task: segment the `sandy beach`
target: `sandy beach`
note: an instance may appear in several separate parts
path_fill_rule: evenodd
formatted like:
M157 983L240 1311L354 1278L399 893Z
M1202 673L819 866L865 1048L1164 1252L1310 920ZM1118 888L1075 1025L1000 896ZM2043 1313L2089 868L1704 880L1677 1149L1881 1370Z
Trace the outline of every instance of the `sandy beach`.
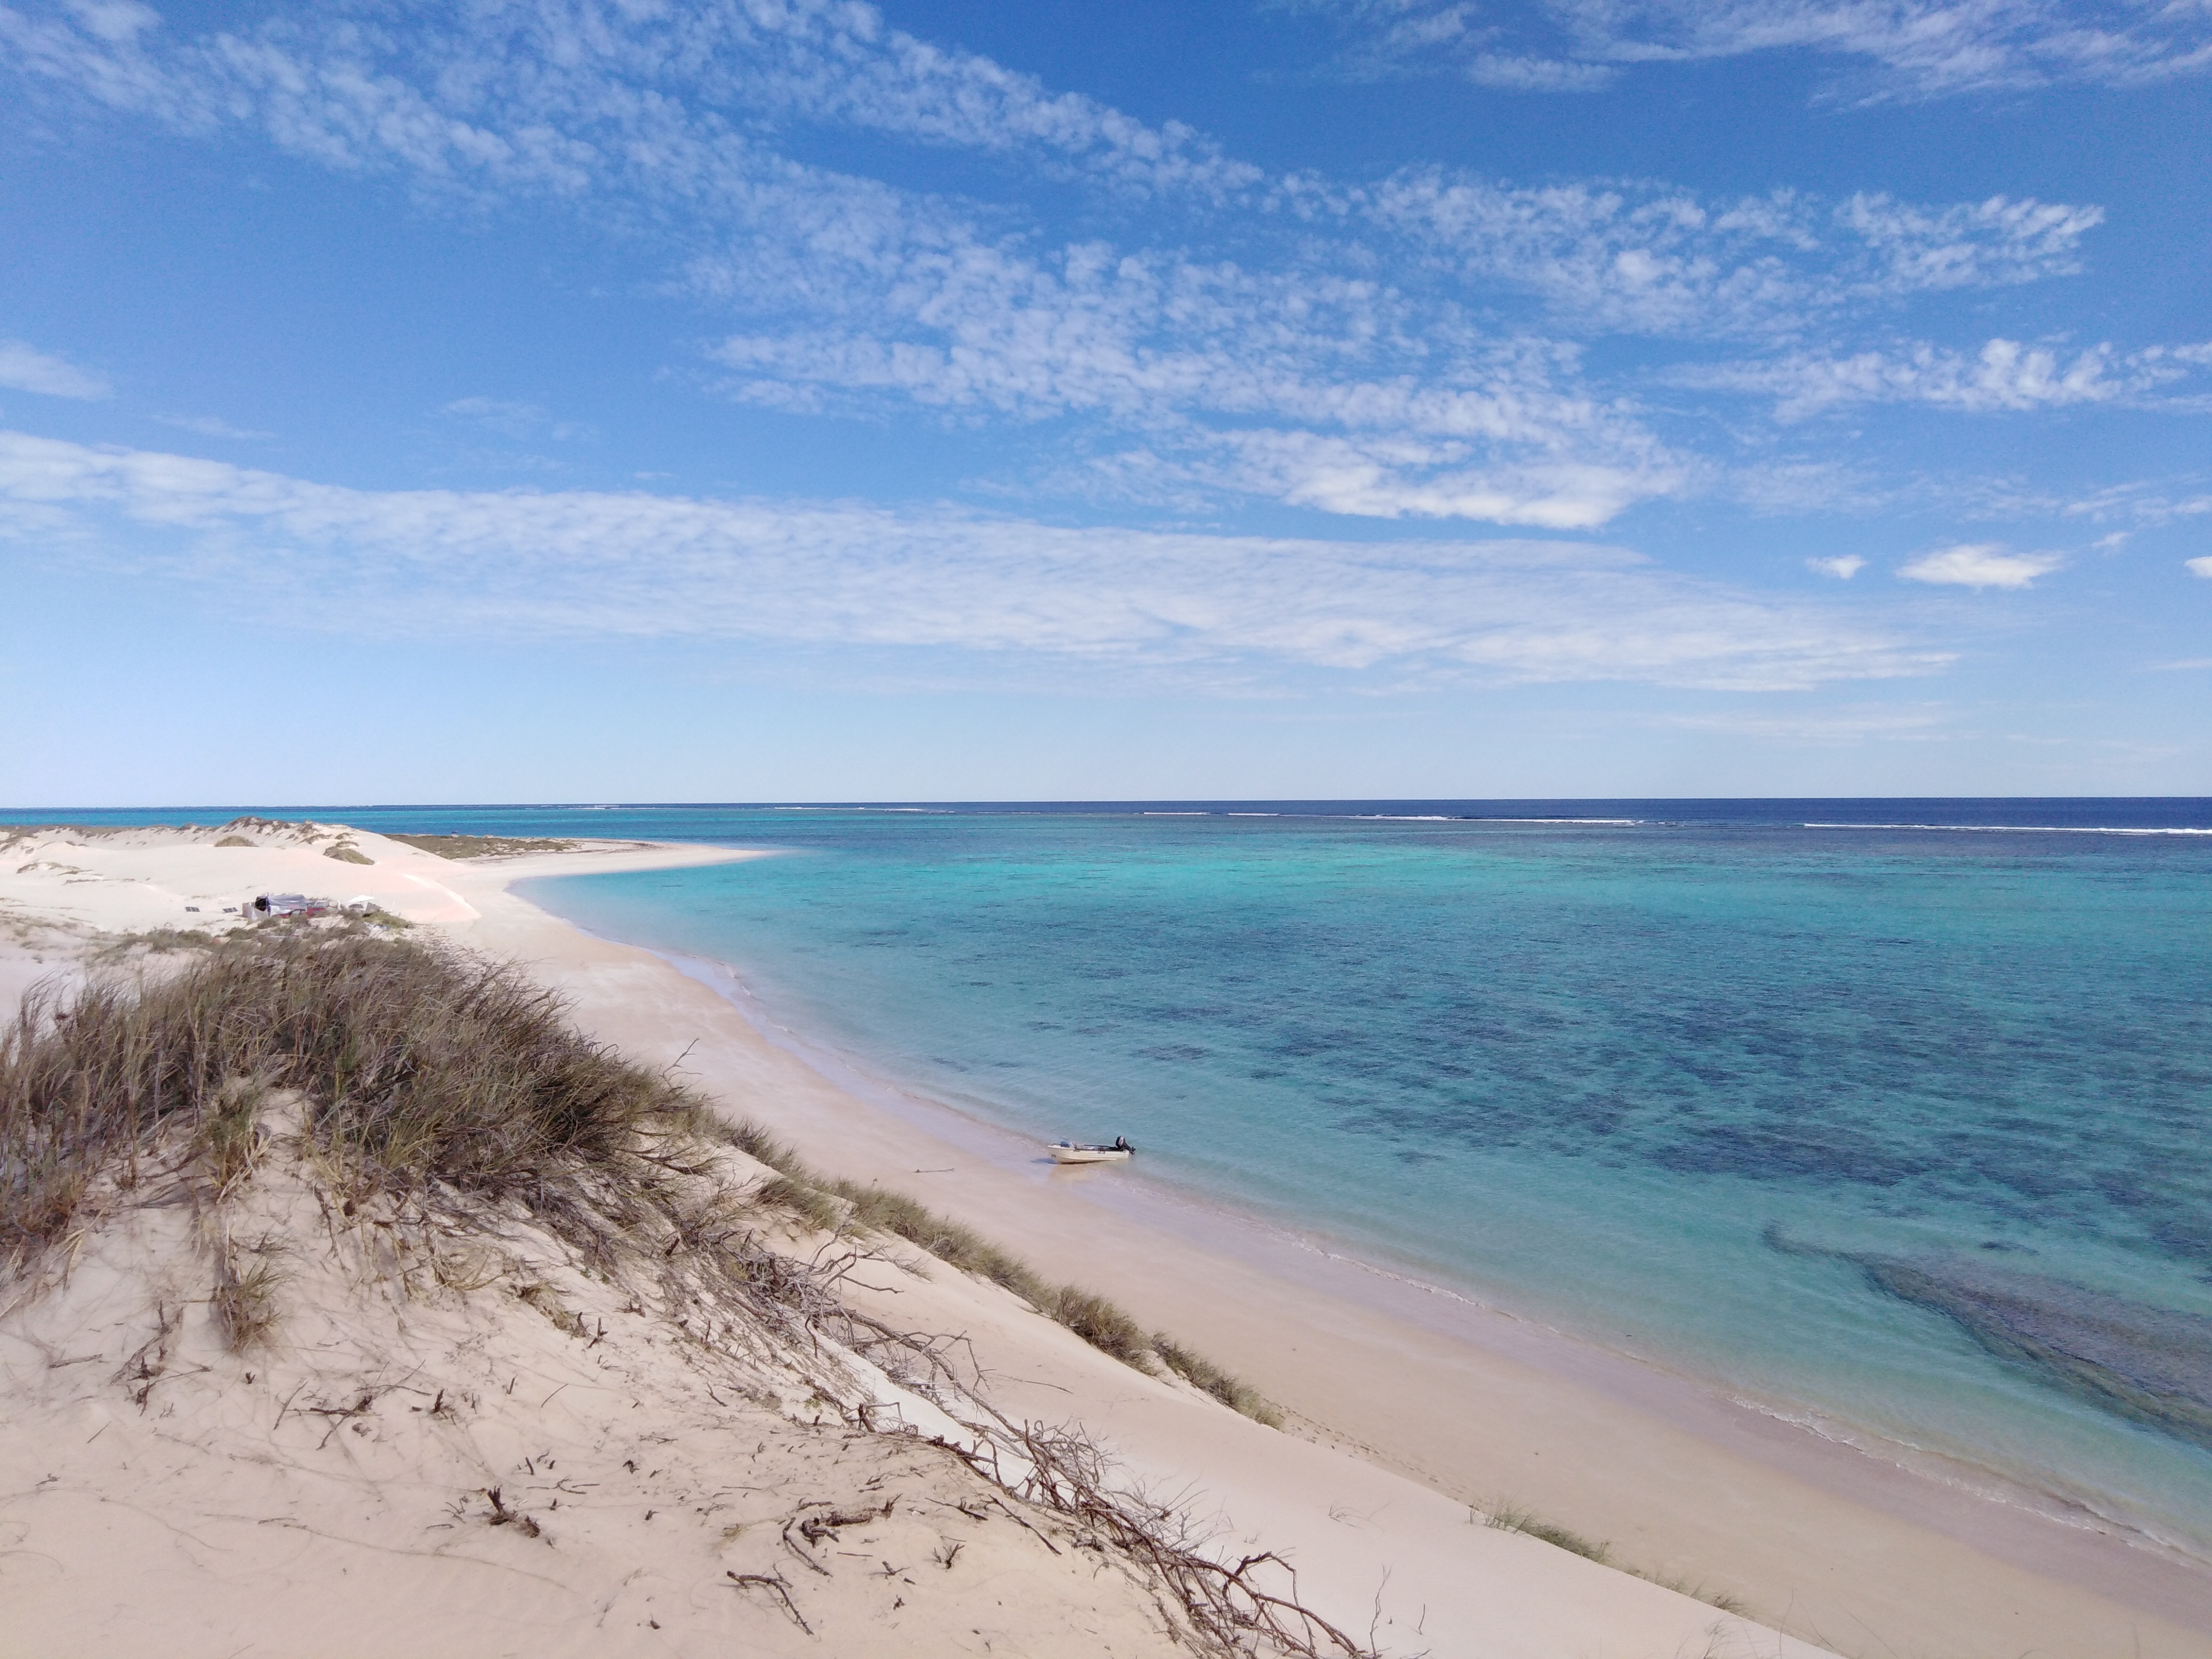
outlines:
M727 1109L767 1125L823 1170L908 1192L1032 1261L1043 1273L1097 1290L1251 1382L1289 1413L1278 1432L1099 1354L1000 1291L946 1273L854 1291L882 1318L967 1337L1005 1409L1040 1420L1080 1422L1153 1490L1175 1492L1229 1538L1255 1540L1292 1559L1312 1604L1387 1652L1513 1656L1644 1655L2150 1656L2212 1655L2212 1578L2116 1539L1869 1457L1671 1376L1164 1193L1123 1170L1056 1171L1024 1143L844 1068L758 1021L727 971L587 936L513 890L528 878L748 857L708 848L610 845L456 862L363 832L343 841L365 864L331 857L337 830L309 843L273 830L246 847L138 830L18 847L0 874L0 999L125 932L228 926L226 910L273 890L362 900L479 950L513 958L570 997L580 1025L649 1066L672 1066ZM1512 1505L1607 1545L1619 1571L1479 1519ZM1031 1631L1013 1643L1022 1651L1105 1651ZM1741 1620L1663 1583L1728 1600Z

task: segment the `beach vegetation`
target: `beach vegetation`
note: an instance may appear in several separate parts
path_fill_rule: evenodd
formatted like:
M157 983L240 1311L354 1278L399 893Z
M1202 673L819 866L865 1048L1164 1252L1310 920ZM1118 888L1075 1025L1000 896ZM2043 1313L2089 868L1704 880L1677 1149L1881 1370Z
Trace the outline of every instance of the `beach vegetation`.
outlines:
M1540 1516L1524 1506L1510 1500L1498 1500L1486 1510L1480 1506L1471 1506L1470 1518L1494 1528L1520 1533L1695 1600L1700 1601L1726 1613L1749 1618L1747 1604L1732 1594L1710 1587L1705 1582L1647 1571L1615 1559L1609 1542L1596 1542L1571 1528Z
M580 845L574 840L453 834L388 834L386 838L452 860L572 851Z
M226 1240L218 1252L210 1307L217 1326L232 1351L240 1353L267 1340L277 1322L276 1291L287 1276L280 1260L281 1248L268 1243L252 1250L242 1250Z
M0 1038L0 1267L19 1264L67 1231L98 1172L177 1132L227 1159L240 1157L244 1091L291 1090L300 1097L305 1135L356 1190L414 1193L444 1185L459 1192L520 1198L540 1212L575 1213L582 1189L617 1171L649 1177L649 1142L704 1121L704 1103L662 1075L626 1062L569 1025L562 1000L507 965L366 930L266 927L195 939L203 954L180 970L150 981L100 973L68 993L52 981L33 989Z
M1060 1286L1042 1310L1093 1346L1138 1369L1149 1370L1155 1357L1149 1338L1136 1321L1107 1298L1072 1285Z
M164 955L178 951L205 949L211 936L202 930L161 927L116 935L103 944L92 958L99 963L114 963L137 951L150 955Z
M722 1131L731 1144L779 1174L757 1194L761 1200L812 1218L828 1215L835 1204L837 1221L817 1221L826 1231L842 1223L898 1236L954 1268L989 1279L1044 1310L1056 1300L1057 1290L1027 1264L963 1224L940 1215L910 1197L873 1184L866 1185L823 1175L810 1168L787 1143L750 1119L727 1123Z
M1610 1543L1595 1541L1565 1526L1547 1520L1520 1504L1502 1500L1491 1506L1484 1515L1485 1524L1494 1528L1522 1534L1600 1564L1612 1565Z
M356 847L346 842L341 842L325 849L324 856L331 860L360 866L372 866L374 860L360 852Z
M1703 1581L1693 1581L1680 1577L1668 1577L1632 1567L1625 1569L1632 1575L1677 1593L1704 1602L1726 1613L1747 1619L1752 1616L1749 1607L1741 1599L1728 1592L1712 1589Z
M1164 1333L1155 1333L1150 1340L1154 1352L1170 1371L1235 1410L1273 1428L1281 1426L1282 1411L1242 1380L1230 1374Z
M303 1139L353 1196L430 1197L442 1191L520 1202L601 1257L610 1249L605 1209L632 1210L645 1194L679 1237L729 1231L720 1213L695 1228L665 1194L664 1142L702 1138L736 1145L778 1172L758 1195L826 1231L866 1229L901 1237L950 1266L997 1282L1103 1352L1145 1371L1172 1364L1127 1312L1084 1286L1053 1284L1009 1252L902 1194L817 1175L757 1125L724 1126L699 1096L669 1076L632 1064L574 1029L561 997L529 981L515 966L342 922L334 927L264 927L192 939L198 958L156 980L99 973L67 993L53 981L33 989L0 1036L0 1277L21 1267L70 1230L103 1170L134 1167L167 1137L201 1148L221 1194L249 1172L259 1143L255 1112L274 1091L296 1097Z
M245 836L233 834L223 836L213 843L217 848L252 848L258 844Z
M226 1079L216 1090L210 1109L201 1119L198 1136L217 1197L225 1196L248 1179L265 1143L258 1120L266 1090L258 1079L240 1077Z
M836 1412L854 1379L836 1370L835 1345L898 1367L944 1365L939 1340L902 1332L848 1304L836 1288L860 1253L782 1255L763 1243L726 1146L750 1144L795 1166L783 1178L811 1187L787 1152L751 1130L731 1131L691 1090L589 1039L568 1022L565 1003L507 963L369 931L269 927L211 939L179 969L158 975L109 973L35 987L0 1036L0 1280L36 1283L52 1252L130 1205L198 1204L215 1259L210 1314L234 1352L264 1341L276 1325L288 1256L308 1234L239 1238L237 1190L280 1157L307 1180L331 1231L371 1225L393 1246L402 1286L426 1255L431 1283L476 1290L498 1281L578 1340L602 1341L553 1287L498 1247L519 1213L572 1251L580 1272L630 1287L634 1309L655 1300L691 1342L722 1346L738 1330L757 1352L779 1352L820 1409ZM1227 1659L1259 1651L1371 1659L1370 1650L1299 1602L1287 1564L1268 1553L1218 1562L1182 1510L1122 1488L1097 1446L1079 1431L1012 1420L970 1395L1029 1472L1012 1498L1073 1524L1152 1583L1195 1651ZM1014 1276L1006 1257L899 1195L830 1182L844 1230L863 1209ZM1135 1364L1150 1350L1133 1324L1102 1298L1066 1288L1048 1297L1049 1312ZM1005 1487L993 1450L939 1441L943 1451ZM161 1349L128 1376L142 1408L163 1372ZM495 1522L531 1528L491 1491ZM162 1304L157 1343L176 1329L177 1310Z
M754 1195L757 1202L786 1211L820 1231L835 1231L844 1224L850 1207L819 1188L780 1175L762 1186Z
M842 1227L889 1233L908 1241L948 1266L997 1283L1102 1351L1147 1373L1164 1367L1243 1414L1270 1426L1280 1426L1281 1413L1256 1391L1165 1335L1147 1336L1137 1321L1108 1298L1078 1285L1054 1284L1018 1256L904 1194L822 1174L808 1166L788 1143L757 1122L739 1119L721 1128L728 1142L777 1173L755 1194L758 1201L781 1207L827 1232Z

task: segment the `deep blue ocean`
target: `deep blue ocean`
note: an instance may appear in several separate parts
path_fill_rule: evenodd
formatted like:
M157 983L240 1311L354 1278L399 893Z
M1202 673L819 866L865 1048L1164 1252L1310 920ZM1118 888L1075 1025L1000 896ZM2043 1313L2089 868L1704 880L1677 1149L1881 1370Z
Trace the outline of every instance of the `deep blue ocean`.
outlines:
M1146 1177L1183 1188L1690 1375L1903 1460L1956 1459L2212 1558L2212 800L1929 800L1133 804L931 807L258 808L383 829L649 837L772 848L781 856L696 870L539 881L531 896L598 933L732 966L775 1019L877 1074L997 1124L1048 1138L1130 1136ZM219 821L229 812L13 813L12 819Z

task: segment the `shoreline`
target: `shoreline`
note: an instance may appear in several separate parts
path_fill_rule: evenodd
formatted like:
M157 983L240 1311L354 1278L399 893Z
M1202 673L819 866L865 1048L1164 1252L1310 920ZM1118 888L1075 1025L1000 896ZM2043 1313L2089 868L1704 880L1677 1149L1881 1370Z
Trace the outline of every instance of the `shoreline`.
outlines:
M518 893L512 896L611 949L637 951L714 997L755 1041L811 1076L835 1102L834 1127L766 1107L753 1113L825 1169L904 1189L1054 1273L1092 1284L1151 1322L1202 1334L1209 1355L1289 1407L1305 1431L1463 1502L1516 1501L1613 1546L1619 1560L1691 1581L1711 1580L1802 1635L1852 1649L1847 1629L1791 1615L1812 1591L1800 1580L1771 1606L1769 1572L1787 1548L1735 1547L1685 1511L1718 1505L1760 1531L1768 1510L1787 1535L1850 1540L1848 1553L1868 1563L1863 1591L1816 1597L1863 1628L1866 1650L1930 1651L1924 1617L1942 1602L1960 1603L1945 1653L2018 1653L2001 1630L2040 1631L2045 1651L2124 1653L2106 1634L2153 1638L2136 1613L2165 1626L2173 1652L2212 1654L2212 1574L2101 1518L2053 1512L2063 1501L1963 1466L1947 1480L1726 1392L1291 1234L1259 1218L1148 1184L1029 1167L1036 1150L1025 1139L907 1089L767 1020L730 965L665 953L586 931ZM1315 1339L1365 1322L1374 1351L1413 1364L1387 1407L1345 1387L1291 1387L1302 1345L1264 1337L1219 1304L1237 1300L1306 1304L1301 1323ZM1547 1450L1576 1439L1562 1419L1604 1421L1609 1449L1643 1444L1652 1475L1641 1498L1601 1480L1536 1474ZM1467 1394L1518 1401L1516 1425L1481 1448L1464 1425ZM1917 1538L1968 1553L1938 1574L1907 1562ZM1996 1595L1957 1595L1978 1560L2017 1581ZM1652 1501L1654 1485L1679 1475L1701 1493L1698 1501ZM1176 1279L1221 1283L1218 1296L1158 1289ZM1892 1607L1896 1623L1845 1609L1863 1598ZM2078 1646L2051 1646L2052 1617L2081 1636ZM571 866L514 872L513 880L593 872ZM1807 1504L1825 1513L1817 1527L1784 1519ZM1535 1405L1530 1395L1572 1394L1573 1409ZM1778 1486L1747 1505L1729 1486ZM2066 1618L2055 1605L2079 1598L2102 1605ZM1064 1196L1085 1201L1081 1225L1070 1225ZM1726 1463L1725 1478L1694 1474L1698 1464Z
M1894 1477L1964 1499L1959 1537L1978 1543L1970 1522L1987 1506L2021 1512L2028 1522L2102 1537L2127 1550L2186 1573L2212 1576L2212 1560L2072 1499L1946 1454L1912 1447L1787 1400L1753 1398L1721 1377L1703 1376L1604 1344L1483 1297L1479 1286L1443 1283L1423 1264L1362 1255L1362 1245L1241 1206L1235 1199L1160 1180L1136 1164L1109 1171L1040 1167L1036 1141L985 1117L869 1071L858 1059L770 1019L734 964L638 945L731 1002L765 1042L786 1052L866 1106L885 1111L949 1148L981 1156L1012 1175L1040 1176L1070 1195L1291 1281L1320 1273L1335 1295L1382 1307L1395 1318L1593 1386L1621 1403L1739 1447L1760 1446L1765 1455L1909 1518L1913 1506L1887 1490ZM634 943L571 922L579 930L617 945Z
M1392 1319L1592 1389L1620 1405L1857 1501L2039 1571L2060 1571L2095 1589L2098 1577L2138 1582L2155 1599L2176 1591L2171 1607L2203 1616L2212 1635L2212 1563L2087 1507L1940 1453L1922 1451L1923 1465L1907 1460L1914 1449L1842 1423L1828 1428L1808 1408L1746 1397L1722 1379L1702 1377L1594 1341L1455 1288L1362 1255L1353 1246L1241 1207L1232 1200L1150 1179L1137 1169L1070 1170L1042 1164L1033 1139L869 1071L851 1057L769 1019L732 964L654 950L568 923L608 943L646 951L728 1001L765 1042L787 1054L866 1108L887 1113L952 1156L980 1156L996 1167L1288 1283L1369 1306ZM2072 1540L2094 1540L2093 1562L2068 1562ZM2168 1571L2183 1577L2178 1584L2155 1584ZM957 1202L933 1194L940 1208Z
M2212 1581L2106 1538L1921 1484L1917 1504L1899 1506L1914 1476L1832 1443L1820 1456L1857 1465L1867 1490L1853 1493L1832 1468L1792 1469L1777 1447L1815 1445L1815 1437L1675 1377L1669 1384L1706 1415L1670 1420L1669 1401L1621 1398L1623 1367L1645 1386L1665 1375L1473 1303L1449 1304L1414 1280L1389 1289L1369 1265L1264 1237L1226 1211L1176 1206L1143 1184L1036 1169L1034 1144L891 1087L908 1112L841 1081L749 1016L734 973L715 968L738 995L648 950L587 933L511 889L530 879L733 861L761 854L702 844L632 843L465 863L386 855L382 869L337 872L305 851L282 854L316 876L399 896L430 929L521 965L571 1000L574 1019L594 1037L648 1065L681 1064L693 1082L731 1113L756 1118L824 1170L908 1192L1051 1274L1107 1294L1153 1329L1181 1337L1288 1408L1296 1434L1189 1430L1115 1377L1075 1393L1018 1334L974 1332L1013 1404L1049 1421L1079 1410L1138 1476L1252 1522L1364 1612L1378 1565L1398 1597L1434 1605L1438 1627L1484 1632L1482 1651L1548 1656L1568 1650L1489 1640L1502 1627L1532 1632L1513 1582L1467 1582L1467 1551L1505 1535L1467 1530L1468 1504L1511 1503L1613 1546L1618 1564L1743 1602L1747 1614L1844 1654L2011 1659L2021 1654L2212 1656ZM115 931L144 928L149 877L114 876ZM1546 1548L1577 1584L1620 1577ZM1939 1498L1978 1524L1946 1523ZM1607 1643L1605 1653L1666 1652ZM1514 1353L1501 1330L1534 1343Z

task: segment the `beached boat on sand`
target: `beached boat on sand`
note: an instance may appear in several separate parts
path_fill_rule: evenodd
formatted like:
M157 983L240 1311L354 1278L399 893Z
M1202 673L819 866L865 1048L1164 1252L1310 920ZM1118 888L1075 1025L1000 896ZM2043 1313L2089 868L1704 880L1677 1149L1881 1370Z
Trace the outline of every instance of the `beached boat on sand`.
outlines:
M1052 1144L1048 1150L1055 1163L1067 1164L1121 1161L1128 1160L1135 1149L1124 1137L1118 1137L1111 1145L1095 1145L1063 1141Z

